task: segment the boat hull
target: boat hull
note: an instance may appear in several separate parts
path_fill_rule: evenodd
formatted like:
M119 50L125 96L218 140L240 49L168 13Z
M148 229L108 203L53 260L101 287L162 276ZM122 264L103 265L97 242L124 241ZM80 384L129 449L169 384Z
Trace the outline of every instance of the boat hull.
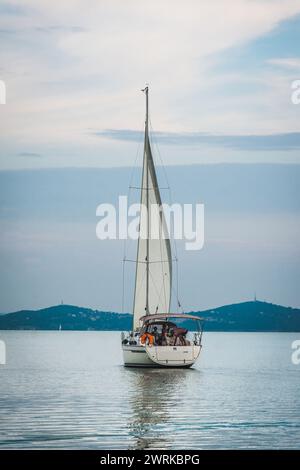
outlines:
M147 353L145 349L145 347L141 346L122 345L124 365L127 367L154 367L155 365L151 359L149 358Z
M132 346L128 345L122 345L123 352L124 364L127 367L150 367L173 368L189 368L194 364L200 355L201 347L193 345L189 346L140 346L136 345Z

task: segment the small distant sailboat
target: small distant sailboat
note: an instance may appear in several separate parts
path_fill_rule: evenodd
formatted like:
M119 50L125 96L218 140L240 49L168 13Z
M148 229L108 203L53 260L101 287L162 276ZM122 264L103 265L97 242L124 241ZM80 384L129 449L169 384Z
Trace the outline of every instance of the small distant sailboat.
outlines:
M60 323L59 326L58 330L61 331L62 329L62 325Z
M149 138L148 85L143 91L146 96L146 116L145 123L143 169L141 191L141 208L138 245L137 252L132 332L122 333L121 338L124 362L124 366L139 367L189 367L193 365L199 356L201 350L202 330L202 319L197 316L170 312L172 276L172 265L171 246L164 214L162 210L162 203ZM150 221L150 206L155 205L161 209L157 216L158 237L152 238L150 234L150 226L153 222L152 215ZM185 327L187 322L194 321L197 328L193 328L191 334ZM142 210L142 206L147 208L146 212Z

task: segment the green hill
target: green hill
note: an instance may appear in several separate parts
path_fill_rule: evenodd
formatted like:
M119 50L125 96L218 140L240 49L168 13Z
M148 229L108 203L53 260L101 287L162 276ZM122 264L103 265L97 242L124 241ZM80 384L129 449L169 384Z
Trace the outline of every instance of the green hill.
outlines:
M61 324L62 330L130 330L132 323L132 315L101 311L69 305L59 305L39 310L26 310L0 315L0 329L5 330L58 330ZM234 304L204 311L188 312L205 318L204 330L209 331L265 331L300 332L300 309L291 308L258 301L247 302Z

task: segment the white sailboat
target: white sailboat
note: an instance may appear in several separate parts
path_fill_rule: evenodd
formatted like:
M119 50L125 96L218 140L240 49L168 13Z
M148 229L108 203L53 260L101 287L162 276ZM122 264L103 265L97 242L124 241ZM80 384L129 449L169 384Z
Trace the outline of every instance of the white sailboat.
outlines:
M146 110L143 165L141 193L141 206L139 236L137 252L135 286L133 312L133 328L131 332L123 333L121 337L124 362L124 366L139 367L190 367L197 359L201 350L202 329L201 318L191 315L170 312L172 277L172 263L171 246L164 214L162 210L162 205L150 143L149 134L148 87L143 90L146 96ZM196 325L191 334L185 327L187 321ZM161 209L155 213L157 217L153 217L152 207L157 207ZM155 230L156 236L151 236Z

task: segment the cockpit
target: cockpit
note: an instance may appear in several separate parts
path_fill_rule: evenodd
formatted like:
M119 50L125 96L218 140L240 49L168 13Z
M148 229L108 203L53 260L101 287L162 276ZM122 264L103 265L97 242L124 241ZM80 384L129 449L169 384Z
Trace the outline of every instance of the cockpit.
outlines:
M201 318L195 316L184 314L168 314L166 315L158 314L148 315L141 318L142 325L138 331L130 332L129 337L124 338L124 342L123 344L148 346L184 346L197 345L201 344L202 330Z

